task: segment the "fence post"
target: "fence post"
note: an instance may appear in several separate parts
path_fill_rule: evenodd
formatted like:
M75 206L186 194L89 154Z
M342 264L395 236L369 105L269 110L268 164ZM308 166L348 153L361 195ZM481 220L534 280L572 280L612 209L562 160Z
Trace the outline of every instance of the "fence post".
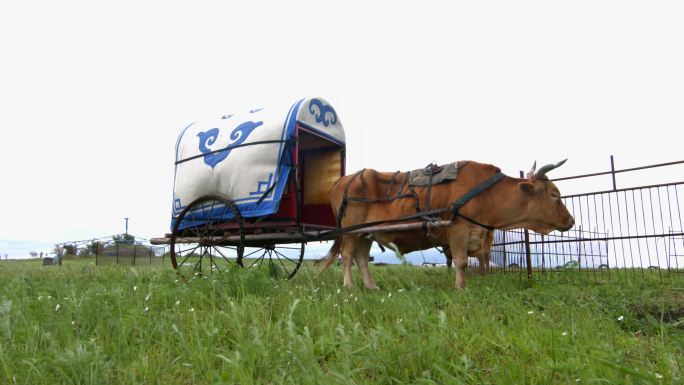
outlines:
M526 258L527 270L527 274L528 280L532 278L531 254L530 243L529 234L529 230L525 229L524 231L524 235Z
M506 273L507 264L506 243L506 231L502 231L503 249L503 272Z
M116 262L118 266L119 264L119 244L117 241L116 246Z
M134 244L134 251L132 265L134 266L136 265L137 251L137 245Z
M545 269L545 262L544 243L544 236L542 233L541 238L541 273L544 274L545 274L546 270Z
M524 229L524 235L525 249L526 255L527 275L528 279L532 279L531 253L529 235L529 231L528 229ZM520 171L520 177L525 179L524 172Z
M613 155L610 155L611 170L611 174L613 186L613 191L617 190L616 185L615 168L614 163L614 159Z

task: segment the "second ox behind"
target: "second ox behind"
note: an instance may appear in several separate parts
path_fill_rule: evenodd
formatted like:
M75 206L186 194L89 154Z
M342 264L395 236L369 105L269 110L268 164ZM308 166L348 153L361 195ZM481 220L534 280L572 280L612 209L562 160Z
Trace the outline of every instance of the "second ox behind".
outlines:
M328 259L323 270L341 255L343 262L344 286L352 288L351 265L354 258L361 271L365 288L378 289L368 269L369 253L373 240L402 254L441 246L447 248L455 261L456 272L455 287L461 289L465 287L465 272L469 255L481 253L486 235L494 229L506 230L524 228L546 235L554 230L567 231L574 225L574 219L562 202L559 190L547 177L546 173L562 165L565 161L547 165L536 171L534 165L525 178L515 178L504 175L498 167L472 161L462 161L452 165L458 170L457 177L433 185L431 170L429 185L420 187L413 186L409 183L397 183L398 180L406 181L412 174L389 173L368 169L341 178L333 187L330 198L333 211L338 219L338 227L347 228L369 223L430 221L438 219L451 221L450 226L435 228L426 227L418 230L389 232L370 232L365 234L341 235L336 238L328 254Z

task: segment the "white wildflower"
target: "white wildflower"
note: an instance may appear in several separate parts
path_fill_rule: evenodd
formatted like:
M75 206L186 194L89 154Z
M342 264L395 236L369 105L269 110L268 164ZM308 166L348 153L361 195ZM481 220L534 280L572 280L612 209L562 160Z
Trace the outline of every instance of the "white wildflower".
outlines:
M339 294L341 290L339 287L337 290L337 294Z
M180 301L178 299L175 303L176 306L180 305Z
M566 332L565 330L562 334L562 336L567 336L568 334L567 330Z
M383 298L381 298L381 303L384 303L385 301L385 299Z
M133 291L137 291L137 286L134 286L133 289Z
M143 300L148 301L151 295L152 294L148 294L145 298L145 299Z
M358 297L355 297L354 302L357 302L358 301Z
M406 290L404 289L398 289L398 292L402 292Z
M52 298L50 294L47 298L47 299L51 299Z
M149 311L149 307L145 307L144 310L145 314L146 313Z
M624 320L624 316L620 315L622 316L620 316L616 319L619 321L623 321Z
M657 379L662 379L663 377L663 375L658 373L655 373L656 380Z
M192 364L187 363L183 363L180 365L187 367L192 367Z
M534 311L530 310L532 311L528 311L527 314L532 315L530 314L534 314Z
M196 310L194 308L190 308L189 310L190 312L194 312Z
M42 300L43 296L39 296L38 299L38 300Z
M315 293L319 291L319 288L316 288L312 291Z
M335 304L334 303L333 307L337 307L339 305Z
M402 320L404 319L400 318L396 320L397 323L401 323L404 321Z
M75 325L75 321L72 320L71 323L73 325Z
M55 308L55 311L59 311L61 307L60 303L59 305L58 303Z
M390 294L389 292L387 298L390 298L392 295L391 291Z

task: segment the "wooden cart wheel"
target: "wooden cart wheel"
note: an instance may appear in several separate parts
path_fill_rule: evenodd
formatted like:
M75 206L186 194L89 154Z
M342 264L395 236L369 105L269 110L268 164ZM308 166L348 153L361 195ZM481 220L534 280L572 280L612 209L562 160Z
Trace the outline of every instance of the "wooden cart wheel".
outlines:
M245 251L244 260L244 266L251 268L265 266L268 270L269 274L276 279L290 280L293 277L301 266L305 250L305 242L300 244L273 244L257 247L247 247Z
M170 239L170 256L173 268L179 271L189 269L202 273L227 270L232 266L242 266L242 259L244 251L244 221L236 205L230 200L217 196L210 195L199 198L188 205L177 218ZM235 239L236 235L239 239L228 241L229 236Z

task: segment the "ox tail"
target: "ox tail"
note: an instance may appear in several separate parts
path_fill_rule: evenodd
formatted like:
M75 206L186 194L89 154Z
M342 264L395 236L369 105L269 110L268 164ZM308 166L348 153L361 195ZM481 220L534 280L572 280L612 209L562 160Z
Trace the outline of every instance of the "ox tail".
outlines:
M323 261L323 265L318 274L319 277L329 266L335 262L340 254L341 250L342 242L342 237L338 237L334 239L334 242L326 257Z

